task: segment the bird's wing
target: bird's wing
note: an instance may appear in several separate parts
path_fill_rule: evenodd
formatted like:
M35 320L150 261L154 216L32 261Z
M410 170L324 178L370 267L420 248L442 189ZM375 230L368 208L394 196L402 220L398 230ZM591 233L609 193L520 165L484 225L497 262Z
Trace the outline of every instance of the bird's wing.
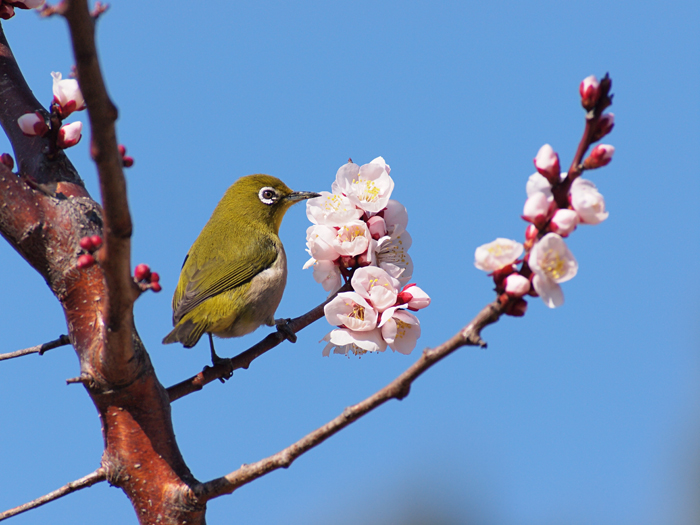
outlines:
M231 257L224 254L202 261L197 261L188 255L183 266L182 273L188 276L186 287L178 286L173 303L173 323L178 323L183 317L197 306L206 300L221 293L232 290L248 282L259 273L272 266L278 256L278 250L273 240L269 238L262 238L257 242L249 243L247 248L235 260L225 261Z

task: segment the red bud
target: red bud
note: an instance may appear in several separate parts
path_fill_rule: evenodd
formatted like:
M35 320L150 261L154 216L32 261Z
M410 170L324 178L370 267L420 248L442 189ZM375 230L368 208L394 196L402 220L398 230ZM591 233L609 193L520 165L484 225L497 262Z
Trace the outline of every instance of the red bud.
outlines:
M137 265L134 271L134 277L136 281L141 281L149 279L151 275L151 271L148 265L142 263L142 264Z
M126 148L123 144L119 144L118 147L118 149L120 156L124 157L126 153Z
M94 246L95 250L101 247L103 243L102 237L98 235L94 235L90 237L90 238Z
M82 238L81 239L79 243L81 248L89 252L93 251L95 248L94 244L91 237L87 236Z
M9 153L3 153L0 157L0 162L10 169L11 171L14 167L14 161L12 157Z
M133 158L128 156L124 156L123 159L123 166L127 168L132 167L134 163L134 159Z
M82 254L78 259L78 265L77 263L78 268L83 269L87 268L95 264L95 260L93 256L89 254Z
M161 285L157 282L152 282L154 283L151 283L150 287L153 292L160 292L162 289Z
M150 279L152 283L158 283L160 278L158 273L156 272L152 272L150 276Z

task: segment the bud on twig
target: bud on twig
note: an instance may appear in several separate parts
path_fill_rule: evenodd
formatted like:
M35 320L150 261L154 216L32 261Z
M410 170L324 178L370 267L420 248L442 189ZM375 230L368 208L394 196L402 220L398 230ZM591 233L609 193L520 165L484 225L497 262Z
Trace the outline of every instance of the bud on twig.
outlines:
M615 149L612 145L601 144L594 148L588 158L586 158L583 164L585 169L593 169L605 166L611 162Z
M594 75L591 75L583 80L579 86L579 90L581 98L581 103L584 108L589 111L595 107L600 95L600 83Z
M0 162L10 169L10 170L14 169L14 160L12 156L8 153L3 153L0 157Z

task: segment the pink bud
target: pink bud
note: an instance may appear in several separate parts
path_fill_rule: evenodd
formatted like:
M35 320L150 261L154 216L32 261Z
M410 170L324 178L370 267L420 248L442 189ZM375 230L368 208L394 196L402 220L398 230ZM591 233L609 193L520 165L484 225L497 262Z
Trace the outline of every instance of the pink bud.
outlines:
M7 153L3 153L0 157L0 162L10 169L11 171L14 167L14 161L13 157L9 154Z
M611 162L615 149L612 145L600 144L594 148L588 158L584 162L584 167L587 169L595 169L606 165Z
M120 156L124 157L126 153L126 148L123 144L119 144L118 147L118 149Z
M539 150L534 160L535 166L538 172L546 178L552 186L560 181L560 164L558 155L549 144L544 144Z
M87 268L95 264L95 259L92 255L88 254L84 254L80 256L79 255L78 261L78 265L77 263L78 268L83 269Z
M539 232L537 228L534 224L530 224L526 229L525 236L526 240L532 240L536 238Z
M136 281L141 281L148 280L151 275L151 271L149 266L143 263L136 266L134 272L134 277Z
M590 110L594 108L600 95L599 82L595 76L593 75L585 78L581 83L579 89L582 105L586 110Z
M49 129L42 114L38 112L23 114L18 120L18 124L24 135L31 136L42 136L46 134Z
M129 168L129 167L133 166L134 162L134 160L132 157L128 156L124 156L122 160L123 167Z
M592 142L596 142L611 132L614 126L614 113L609 113L607 114L603 114L598 121L596 128L592 136Z
M158 273L156 272L152 272L150 276L150 281L153 283L158 283L160 278Z
M404 287L397 297L397 304L406 304L409 310L417 311L430 305L431 300L427 293L413 283L411 283Z
M157 282L152 282L150 285L151 290L156 293L161 291L162 289L161 285Z
M509 305L505 312L506 315L520 317L524 316L527 310L527 302L521 298Z
M79 111L85 109L86 105L82 94L76 79L62 79L62 74L59 72L52 72L54 101L60 108L60 114L62 118L66 118L74 111Z
M58 147L63 149L71 147L77 144L81 140L82 122L78 121L62 126L59 131L57 142Z
M568 209L558 209L555 213L550 223L550 230L553 232L558 234L562 237L567 237L570 233L574 231L579 221L578 219L578 215L574 210Z
M373 239L377 240L387 234L386 225L385 221L382 217L375 215L367 220L368 229Z
M521 297L529 292L531 285L529 279L519 274L515 273L510 275L504 280L505 292L512 297Z
M523 209L523 213L522 218L538 226L542 226L545 223L549 213L550 205L548 197L542 192L535 192L527 199Z

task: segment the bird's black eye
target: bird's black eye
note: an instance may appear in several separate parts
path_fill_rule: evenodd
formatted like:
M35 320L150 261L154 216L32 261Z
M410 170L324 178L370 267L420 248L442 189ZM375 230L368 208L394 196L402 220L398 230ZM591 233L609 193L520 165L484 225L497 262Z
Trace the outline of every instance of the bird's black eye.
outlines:
M278 199L278 195L276 191L272 188L268 187L264 187L260 189L258 196L261 202L267 205L271 205Z

